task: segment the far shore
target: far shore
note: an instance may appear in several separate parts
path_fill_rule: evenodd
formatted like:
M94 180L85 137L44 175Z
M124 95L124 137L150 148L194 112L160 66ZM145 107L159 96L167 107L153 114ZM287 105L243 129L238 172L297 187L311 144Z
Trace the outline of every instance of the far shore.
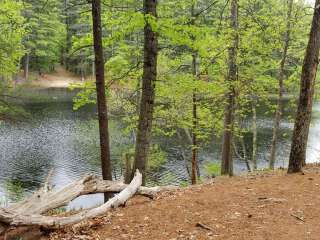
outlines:
M62 67L58 67L54 72L50 73L43 73L40 75L31 72L29 81L27 82L21 80L18 84L21 85L26 85L27 87L34 88L46 89L47 88L67 88L71 86L72 85L82 84L87 81L92 79L83 79L82 81L81 77L69 72L63 68Z

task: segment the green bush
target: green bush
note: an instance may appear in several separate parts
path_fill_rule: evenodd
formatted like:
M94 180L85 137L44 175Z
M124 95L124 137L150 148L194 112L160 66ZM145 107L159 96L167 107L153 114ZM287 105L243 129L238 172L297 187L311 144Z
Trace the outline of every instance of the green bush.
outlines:
M213 177L220 175L221 169L221 168L220 164L216 163L206 163L204 166L205 171L206 175L206 176Z

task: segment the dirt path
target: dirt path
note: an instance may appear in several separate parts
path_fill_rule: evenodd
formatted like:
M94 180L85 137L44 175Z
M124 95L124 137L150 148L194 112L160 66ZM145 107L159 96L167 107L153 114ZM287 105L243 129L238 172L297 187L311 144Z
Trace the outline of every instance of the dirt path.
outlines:
M50 239L75 239L128 240L132 239L147 240L213 239L222 240L316 240L320 239L320 167L308 167L304 175L300 174L287 176L284 172L270 173L264 173L235 178L220 177L207 184L182 189L174 192L164 193L156 200L151 200L141 197L136 197L129 202L126 207L114 211L107 216L88 222L77 225L71 228L52 233Z

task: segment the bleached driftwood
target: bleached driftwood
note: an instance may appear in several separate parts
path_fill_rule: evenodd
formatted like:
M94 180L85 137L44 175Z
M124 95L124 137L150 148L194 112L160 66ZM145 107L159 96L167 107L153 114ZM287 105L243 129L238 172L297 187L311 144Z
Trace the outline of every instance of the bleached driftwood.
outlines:
M25 226L38 225L44 227L56 228L67 225L77 223L81 221L99 216L105 214L109 210L123 204L134 195L142 184L142 176L138 171L130 184L125 187L126 188L116 195L104 204L96 208L91 209L82 211L74 215L66 217L44 216L40 214L33 214L31 209L27 205L26 212L21 212L23 208L14 208L20 210L4 209L0 209L0 221L8 225L13 226ZM53 203L49 204L51 206L55 206L57 201L53 199ZM40 211L49 207L42 207Z
M56 228L67 225L77 223L83 220L96 217L105 213L110 209L123 204L135 194L140 194L152 198L159 192L165 190L171 190L176 187L157 187L149 188L141 186L142 177L138 170L136 174L129 186L119 181L105 181L91 175L86 176L78 181L74 182L59 190L53 190L47 180L43 188L42 188L30 197L23 201L12 205L7 208L0 208L0 224L2 227L2 231L11 226L23 226L36 225L48 228ZM100 193L106 193L104 192L116 193L120 193L116 195L106 203L96 208L79 212L81 213L66 217L55 217L41 215L51 210L68 204L73 200L80 196L84 195Z
M80 196L85 195L110 192L108 193L118 193L124 190L128 185L122 182L118 181L110 181L102 180L94 176L90 175L86 176L78 181L72 183L61 189L55 190L51 190L46 187L42 188L27 199L21 202L15 204L6 209L9 211L20 212L27 214L35 214L33 213L41 214L45 213L50 210L53 209L68 205L70 201L75 199ZM172 190L176 188L174 186L156 187L149 188L140 186L137 191L137 194L152 198L161 191Z

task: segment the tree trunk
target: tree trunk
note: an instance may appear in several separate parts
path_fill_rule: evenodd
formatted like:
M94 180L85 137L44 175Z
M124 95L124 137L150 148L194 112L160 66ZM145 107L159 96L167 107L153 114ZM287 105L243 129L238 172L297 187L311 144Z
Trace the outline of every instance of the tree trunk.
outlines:
M24 78L26 82L28 81L29 77L29 67L30 57L29 53L26 53L24 59Z
M253 170L257 170L257 118L256 105L257 103L256 96L253 97L252 106L252 131L253 135L252 142L252 156Z
M152 128L152 121L154 108L155 92L155 84L157 76L157 65L158 45L157 34L153 30L150 23L146 22L144 29L144 61L142 81L142 94L140 104L140 110L138 127L136 140L135 157L132 175L133 178L136 169L139 169L143 176L143 185L145 185L146 172L147 162L148 157L151 138ZM144 0L144 9L145 13L154 17L157 18L157 0Z
M246 149L245 141L244 140L244 136L241 136L239 141L240 141L241 146L243 153L243 160L245 161L248 172L251 172L251 169L250 164L248 160Z
M306 152L309 130L311 119L315 80L319 61L320 39L320 0L316 0L313 19L310 33L308 45L306 51L304 62L302 69L301 79L300 94L297 112L295 122L292 141L289 163L288 173L302 172L302 166L306 159Z
M197 147L197 102L196 89L193 90L192 105L193 122L192 137L192 168L191 180L192 184L196 184L197 182L197 171L198 167L197 158L198 151ZM197 55L195 52L192 56L192 67L193 75L195 79L196 82L197 78Z
M106 99L105 88L104 63L104 59L102 41L101 11L101 4L100 0L92 0L92 6L93 28L94 46L96 73L96 83L97 99L98 111L99 123L100 143L101 155L102 175L104 180L112 180L112 174L110 152L109 140L108 121L108 116ZM105 200L107 200L110 196L107 194L105 194Z
M125 157L125 183L128 184L130 182L131 178L132 166L131 155L128 153L126 153L124 157Z
M84 70L83 63L81 63L80 74L81 72L81 81L83 82L85 79L85 75Z
M70 63L70 51L72 48L72 39L71 20L71 13L69 9L69 4L68 0L64 0L65 10L65 17L66 35L66 43L65 50L64 55L65 53L64 59L64 63L65 67L67 70L71 70Z
M95 62L93 59L92 64L92 81L96 80L95 79Z
M192 114L193 118L192 127L192 151L191 172L191 180L192 184L196 184L197 183L198 169L198 161L197 156L198 158L197 133L197 124L198 120L197 119L197 89L195 88L193 89L192 104ZM197 59L198 55L196 51L193 51L192 56L192 73L194 77L194 81L198 81L198 72ZM191 25L195 25L195 2L194 2L191 7ZM192 37L192 40L195 41L195 37Z
M291 27L291 19L293 4L293 0L288 0L287 24L284 42L282 57L280 64L279 75L279 85L278 92L277 107L274 120L273 133L272 141L271 146L271 152L270 156L269 167L270 169L274 169L275 162L276 158L276 149L278 137L278 134L280 126L283 109L282 103L283 99L284 86L285 70L285 65L290 41Z
M233 139L232 144L234 153L240 160L245 162L248 172L251 172L251 169L250 164L247 157L245 148L245 144L243 138L244 137L240 137L239 141L242 149L242 151L243 149L242 156L238 150L237 145L233 137L232 141Z
M237 79L237 52L239 43L238 30L238 0L231 0L231 20L230 24L233 31L233 41L232 45L229 49L229 64L228 81L228 85L227 102L225 108L224 131L223 135L222 154L221 174L225 175L229 174L231 177L233 174L233 165L232 140L234 120L235 104L235 94L234 83Z

